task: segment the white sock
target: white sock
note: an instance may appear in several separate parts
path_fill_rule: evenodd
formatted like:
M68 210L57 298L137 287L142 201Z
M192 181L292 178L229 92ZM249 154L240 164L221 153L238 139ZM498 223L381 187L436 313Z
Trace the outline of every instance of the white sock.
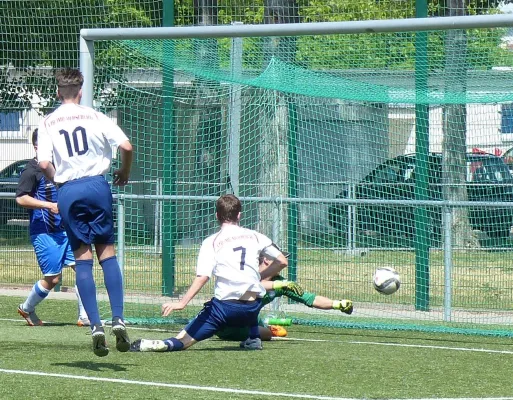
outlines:
M25 301L22 306L23 310L27 312L32 312L39 303L47 297L50 291L46 289L42 286L41 281L38 281L33 287L29 295Z
M81 319L88 319L88 317L83 305L79 292L78 288L75 284L75 292L77 297L78 305L78 318Z

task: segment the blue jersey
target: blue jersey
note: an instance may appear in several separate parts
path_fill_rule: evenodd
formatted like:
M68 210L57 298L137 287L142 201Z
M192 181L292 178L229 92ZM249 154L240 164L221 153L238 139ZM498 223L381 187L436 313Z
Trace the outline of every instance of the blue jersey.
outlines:
M35 158L27 164L20 177L16 192L16 197L28 195L38 200L57 203L57 190L54 184L45 178ZM60 214L54 214L45 209L29 209L30 229L30 235L37 235L43 233L48 233L63 232L64 230Z

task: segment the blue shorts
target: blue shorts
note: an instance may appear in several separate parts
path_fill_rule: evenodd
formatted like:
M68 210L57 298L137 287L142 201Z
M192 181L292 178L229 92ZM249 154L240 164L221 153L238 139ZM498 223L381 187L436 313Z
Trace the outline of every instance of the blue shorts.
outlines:
M78 249L82 243L89 245L94 243L101 244L114 244L114 239L113 202L111 190L109 185L103 176L93 176L69 181L60 187L58 191L58 202L59 212L62 218L73 250Z
M31 236L31 240L34 247L37 260L41 270L44 276L55 276L61 274L63 266L70 266L75 264L75 259L65 232L59 232L50 234L43 233Z
M219 330L225 327L250 327L258 324L258 317L261 306L261 299L251 302L241 302L221 301L214 298L205 303L203 308L198 314L184 329L188 335L199 342L213 336Z

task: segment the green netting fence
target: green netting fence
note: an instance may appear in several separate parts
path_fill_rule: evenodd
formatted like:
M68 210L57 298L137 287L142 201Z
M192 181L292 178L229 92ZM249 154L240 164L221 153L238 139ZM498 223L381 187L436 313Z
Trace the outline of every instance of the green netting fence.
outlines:
M507 123L506 113L513 96L506 90L513 78L511 53L500 44L506 28L490 29L261 38L96 41L95 105L114 117L130 136L138 152L134 180L140 183L118 193L125 211L124 268L129 313L132 322L165 323L158 315L162 300L181 297L194 277L197 252L202 239L217 228L212 206L217 195L233 191L244 199L243 225L266 233L291 255L289 270L284 272L311 292L333 299L349 298L356 302L355 312L350 318L336 311L310 309L283 298L263 312L291 316L297 323L321 326L428 331L510 336L512 294L510 264L513 180L505 158L492 154ZM379 266L392 266L401 273L402 288L392 296L379 295L371 286L373 272ZM194 307L175 315L177 323L191 317L212 290L211 285ZM421 59L415 50L419 36L425 39L427 53ZM453 203L442 209L439 199Z
M197 251L202 238L216 229L212 198L232 190L244 198L244 225L264 232L292 254L289 274L309 291L334 299L349 298L355 301L355 313L350 318L333 311L312 310L283 299L264 312L290 315L299 323L325 326L400 329L508 335L511 318L510 206L498 207L496 203L508 200L510 180L499 159L477 154L507 149L513 141L511 94L512 63L506 28L442 32L245 38L241 39L122 41L96 43L94 107L106 112L125 129L136 146L137 158L131 186L118 194L125 223L121 241L129 317L135 322L168 323L158 317L164 296L179 297L193 280ZM414 17L416 11L430 16L497 13L495 2L469 4L451 12L444 2L429 2L425 10L415 10L413 1L366 3L301 1L272 6L271 2L219 1L216 8L194 9L192 1L166 1L89 1L79 4L62 0L43 2L7 0L0 5L1 35L1 112L23 111L19 137L2 130L2 162L16 161L19 152L4 151L8 139L24 145L23 159L33 154L26 140L41 114L54 107L52 73L55 68L78 64L79 28L175 26L206 24L300 22L355 20ZM1 284L7 286L32 285L39 275L24 226L0 226ZM452 227L451 268L449 272L441 206L420 207L414 203L415 193L421 200L484 201L480 206L451 206ZM372 271L387 264L399 270L403 283L399 292L386 298L371 288ZM199 300L194 307L174 317L180 323L191 317L201 304ZM451 279L451 310L447 310L447 272ZM419 37L426 46L425 57L418 53ZM73 274L65 274L65 286L73 286ZM1 209L0 213L12 221L11 210ZM356 203L335 202L352 198ZM390 200L408 203L391 205Z

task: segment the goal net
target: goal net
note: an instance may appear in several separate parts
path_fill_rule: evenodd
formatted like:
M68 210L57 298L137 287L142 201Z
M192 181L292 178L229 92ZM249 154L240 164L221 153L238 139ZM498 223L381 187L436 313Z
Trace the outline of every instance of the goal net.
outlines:
M94 106L116 119L135 145L136 157L132 179L138 183L117 191L120 248L126 292L127 319L136 323L182 322L194 316L205 299L212 297L212 283L201 292L196 302L169 320L160 319L160 304L183 295L195 276L196 258L201 241L218 229L214 213L215 199L224 193L236 193L243 201L242 225L266 234L291 255L285 277L297 281L308 292L334 300L352 299L356 309L351 317L334 310L321 310L283 298L265 309L262 313L291 317L296 323L336 327L438 331L508 335L511 318L513 276L510 231L513 221L512 207L498 204L513 201L513 182L505 153L513 137L513 58L505 27L461 30L313 35L270 37L113 40L95 42L94 83ZM401 276L401 289L389 297L378 293L372 286L373 271L384 266L395 268Z

